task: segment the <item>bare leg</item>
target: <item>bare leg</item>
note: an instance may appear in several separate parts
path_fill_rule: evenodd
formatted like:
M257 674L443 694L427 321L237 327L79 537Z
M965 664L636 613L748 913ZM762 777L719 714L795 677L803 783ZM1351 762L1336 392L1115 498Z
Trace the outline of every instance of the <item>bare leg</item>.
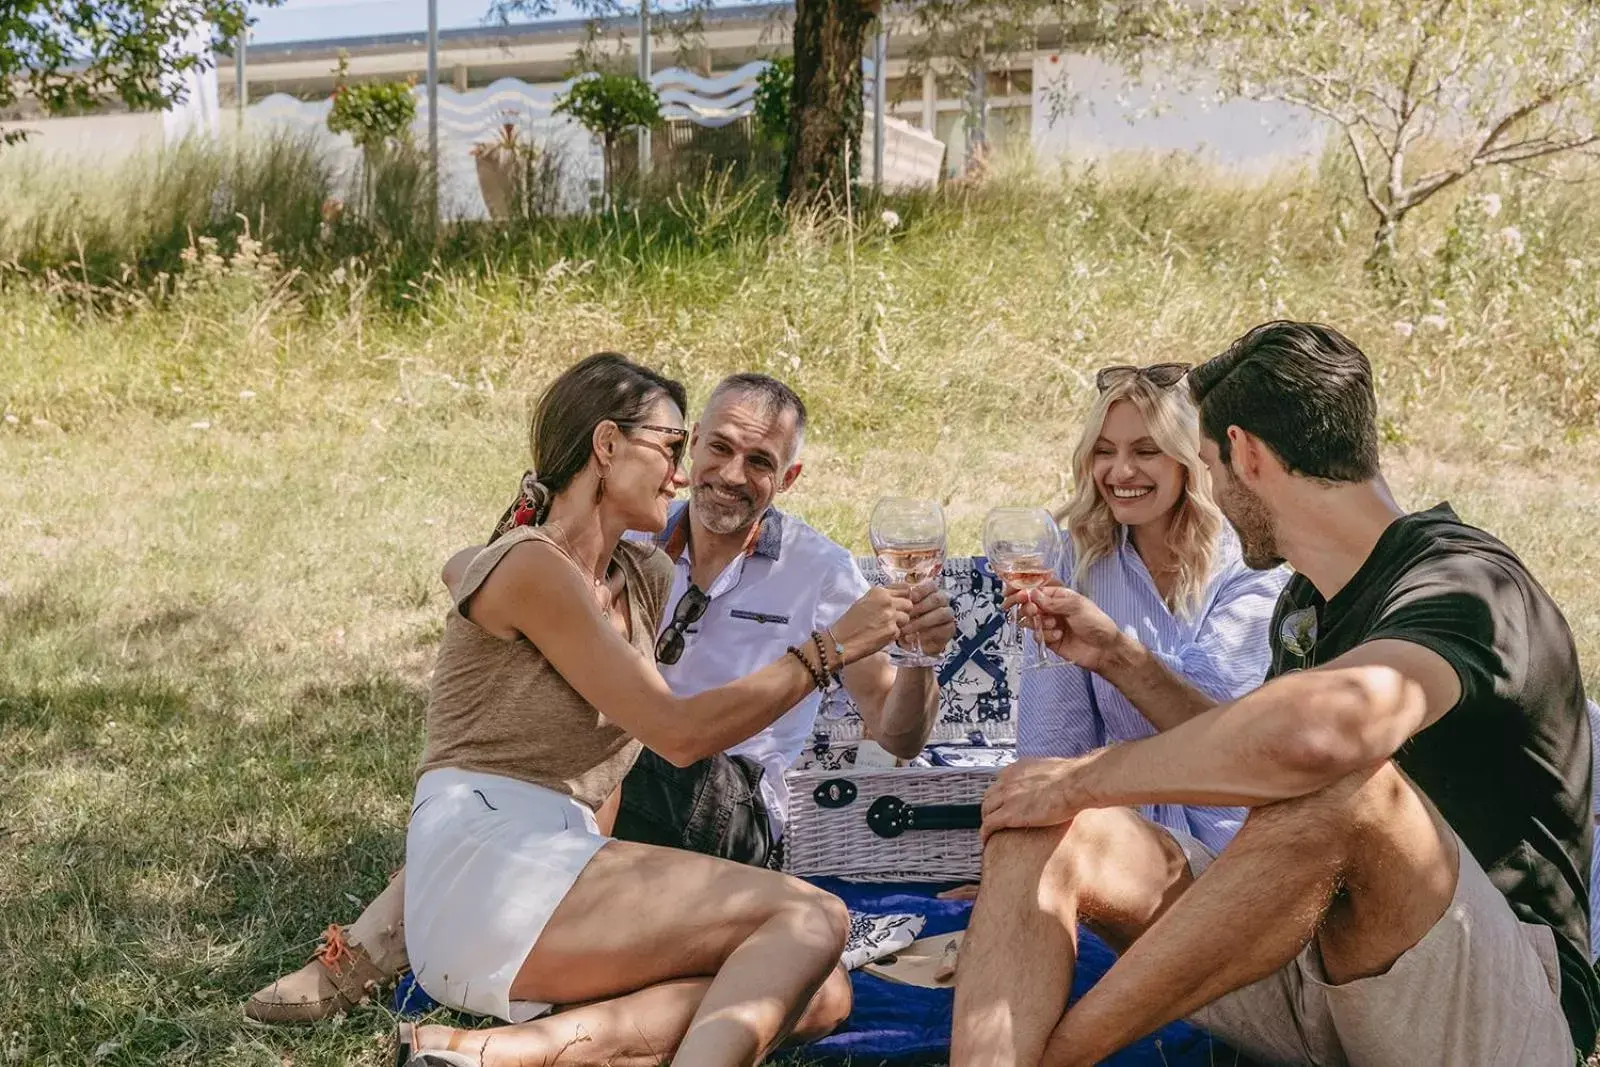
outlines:
M991 837L985 850L982 879L972 919L958 962L951 1060L957 1066L1037 1064L1065 1008L1073 979L1079 918L1089 921L1118 946L1129 944L1191 884L1184 855L1172 837L1125 808L1086 811L1066 826L1002 832Z
M618 998L575 1007L523 1024L487 1030L456 1030L446 1027L418 1027L418 1047L475 1053L485 1065L519 1064L531 1067L655 1067L671 1059L713 980L705 978L671 980ZM835 969L806 1009L791 1035L792 1042L815 1041L834 1030L849 1012L851 1001L850 981L842 969Z
M1234 840L1196 882L1123 955L1102 980L1064 1016L1051 1039L1043 1062L1059 1066L1095 1063L1134 1040L1280 968L1316 935L1329 978L1336 984L1385 971L1432 927L1451 902L1460 865L1455 837L1439 815L1398 768L1386 762L1308 796L1256 809Z
M682 851L612 840L596 854L554 913L511 987L512 999L565 1005L612 998L682 978L710 978L679 1047L678 1059L699 1066L755 1064L787 1035L836 965L848 931L848 912L836 898L788 876ZM492 1030L484 1063L499 1063Z

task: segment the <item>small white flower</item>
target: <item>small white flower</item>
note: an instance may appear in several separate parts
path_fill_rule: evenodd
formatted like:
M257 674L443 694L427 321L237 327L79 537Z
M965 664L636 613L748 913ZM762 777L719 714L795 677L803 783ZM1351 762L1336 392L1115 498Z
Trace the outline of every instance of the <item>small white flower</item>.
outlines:
M1567 258L1565 261L1565 266L1568 271L1572 273L1581 273L1585 265L1583 260L1578 258Z
M1443 315L1429 315L1422 317L1419 321L1420 325L1433 329L1442 331L1448 328L1448 321Z
M1403 338L1408 338L1412 336L1414 332L1414 326L1410 322L1400 321L1393 323L1393 328L1396 334Z
M881 220L886 228L891 231L895 230L900 226L902 221L900 216L896 212L891 209L885 209L881 216Z
M15 414L8 413L3 417L6 424L15 425L19 424L20 420Z
M256 394L254 391L246 389L239 392L239 399L244 400L250 400L255 398Z
M1521 232L1516 226L1509 226L1502 229L1498 235L1501 242L1508 252L1514 257L1519 257L1525 252L1525 242Z
M211 421L202 420L200 421L192 422L189 426L190 429L201 431L205 431L210 429L212 425Z
M1494 193L1485 193L1480 199L1481 206L1485 216L1492 219L1498 216L1502 209L1502 202L1500 196Z
M175 384L171 386L171 392L175 394L180 395L184 393L184 389L179 385Z
M332 282L336 285L342 285L346 279L346 273L345 269L342 265L335 268L331 273L330 277Z
M1448 306L1444 300L1437 298L1430 299L1430 305L1436 312L1443 313L1448 310Z

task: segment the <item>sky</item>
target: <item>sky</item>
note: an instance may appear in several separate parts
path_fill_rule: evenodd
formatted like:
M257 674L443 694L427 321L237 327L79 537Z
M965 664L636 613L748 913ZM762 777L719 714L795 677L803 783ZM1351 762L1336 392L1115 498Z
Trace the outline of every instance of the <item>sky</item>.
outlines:
M263 44L312 39L324 39L425 31L427 23L426 0L288 0L280 6L250 5L255 21L250 41ZM440 29L468 28L484 24L491 0L438 0ZM570 0L560 0L555 18L575 17L579 14Z
M256 21L251 38L252 43L268 44L301 40L326 39L426 31L427 21L426 0L287 0L280 6L273 7L252 3L251 8ZM440 30L467 28L483 25L492 0L438 0ZM556 0L554 19L581 17L582 13L571 0ZM718 0L718 6L733 6L741 0Z

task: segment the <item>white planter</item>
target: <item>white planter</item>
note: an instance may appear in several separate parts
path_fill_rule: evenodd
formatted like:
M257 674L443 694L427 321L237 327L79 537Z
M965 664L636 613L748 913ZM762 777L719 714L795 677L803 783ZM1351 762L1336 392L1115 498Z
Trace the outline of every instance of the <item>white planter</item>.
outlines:
M894 117L885 116L885 141L883 187L888 191L930 187L937 184L942 173L946 145L931 134ZM858 180L863 184L871 184L873 180L874 143L872 118L869 114L864 124L861 140L861 163Z

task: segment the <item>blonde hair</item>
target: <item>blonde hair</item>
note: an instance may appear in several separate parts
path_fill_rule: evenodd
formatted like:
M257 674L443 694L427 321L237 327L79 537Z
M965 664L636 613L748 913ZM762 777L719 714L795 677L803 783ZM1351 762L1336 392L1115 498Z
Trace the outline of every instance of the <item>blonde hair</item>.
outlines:
M1091 566L1113 550L1119 527L1093 478L1094 451L1111 406L1127 400L1139 411L1156 446L1186 469L1185 485L1165 538L1178 563L1177 580L1167 601L1170 611L1190 617L1202 608L1205 590L1217 566L1218 542L1224 519L1212 496L1209 472L1199 456L1198 413L1181 385L1162 388L1137 375L1116 382L1100 394L1091 408L1073 457L1074 495L1057 517L1064 519L1076 552L1074 583L1080 590Z

